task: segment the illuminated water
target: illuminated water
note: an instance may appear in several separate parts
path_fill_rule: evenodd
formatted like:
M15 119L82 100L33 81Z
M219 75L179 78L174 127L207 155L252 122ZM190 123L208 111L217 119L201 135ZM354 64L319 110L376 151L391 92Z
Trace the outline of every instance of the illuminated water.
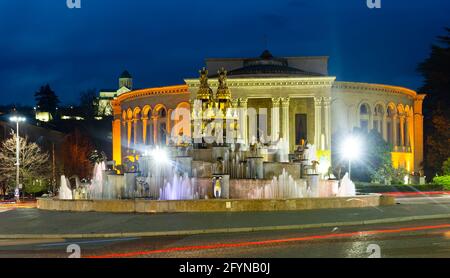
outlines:
M61 177L61 181L60 185L58 198L62 200L72 200L73 198L72 190L70 188L70 183L68 179L63 174Z

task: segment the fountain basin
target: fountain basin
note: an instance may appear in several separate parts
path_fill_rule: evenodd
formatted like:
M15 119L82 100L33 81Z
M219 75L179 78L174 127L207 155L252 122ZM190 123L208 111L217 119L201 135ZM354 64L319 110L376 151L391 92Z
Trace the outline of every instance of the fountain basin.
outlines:
M194 200L157 201L140 199L130 200L61 200L57 199L41 198L37 200L37 209L59 211L86 212L139 213L170 213L193 212L234 212L257 211L293 211L319 209L328 209L374 207L385 205L395 205L395 198L378 194L368 194L349 197L311 198L285 199L261 199L253 200L231 199Z

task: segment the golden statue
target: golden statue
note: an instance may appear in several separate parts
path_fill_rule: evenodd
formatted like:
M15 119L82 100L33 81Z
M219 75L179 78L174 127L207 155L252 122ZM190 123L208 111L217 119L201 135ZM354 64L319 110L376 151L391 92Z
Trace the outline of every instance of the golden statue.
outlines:
M197 95L197 99L201 100L210 101L213 99L213 92L208 83L208 70L204 68L203 69L199 71L200 75L199 82L200 80L200 84L199 89Z
M230 100L231 98L231 93L228 87L227 82L227 71L223 68L221 68L218 72L218 81L219 83L216 96L217 98L217 100Z

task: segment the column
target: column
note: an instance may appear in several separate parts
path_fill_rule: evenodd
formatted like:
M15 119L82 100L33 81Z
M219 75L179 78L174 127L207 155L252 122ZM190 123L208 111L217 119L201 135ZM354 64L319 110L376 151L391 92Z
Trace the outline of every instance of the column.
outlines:
M413 120L413 116L410 114L408 114L406 119L406 141L405 143L407 147L411 148L412 146L411 142L414 134L413 131L414 131ZM411 149L410 150L411 152Z
M289 124L290 126L289 115L289 105L290 101L289 97L284 97L286 98L281 98L282 126L282 133L283 139L286 143L287 142L288 149L290 152L290 131Z
M394 115L392 119L392 130L393 140L394 152L397 151L398 148L396 147L400 144L399 143L397 139L398 135L398 130L397 126L398 120L398 115Z
M248 117L247 113L248 103L248 99L246 98L240 98L239 101L241 110L240 108L240 112L241 114L240 119L240 123L242 134L242 139L244 144L247 145L248 145L249 141L248 140Z
M406 146L405 141L406 143L405 134L405 117L406 116L402 115L400 117L400 129L401 135L400 139L401 139L400 145L403 147Z
M168 109L166 117L166 145L169 145L171 136L171 128L172 130L171 121L172 117L173 109Z
M132 120L128 120L127 123L127 129L128 127L127 134L127 147L129 150L131 146L132 126Z
M321 143L320 145L321 140L322 122L322 108L321 110L322 102L322 97L316 97L314 98L315 108L315 133L314 144L316 147L316 149L320 149Z
M382 121L381 126L382 124L382 133L381 133L383 138L386 142L388 141L387 134L387 120L386 113L384 113L382 117Z
M276 97L277 98L272 98L272 102L271 119L271 132L272 142L277 142L280 137L280 98Z
M227 131L226 137L228 143L231 139L232 142L236 143L238 135L238 131L236 127L237 121L239 120L233 120L233 124L232 135L230 139L230 135L227 133L232 130L231 129L230 126L227 126L231 123L227 123L226 131ZM231 103L232 107L230 113L233 117L238 114L239 99L237 98L233 98L232 100L231 98Z
M112 127L113 133L112 131L113 140L112 145L113 143L113 162L114 160L116 165L121 165L122 154L121 137L121 122L120 118L115 118L112 124L114 126Z
M424 117L422 113L422 108L423 100L427 96L423 94L421 95L417 95L414 100L414 172L418 172L422 169L421 165L423 161L423 119Z
M324 119L324 128L325 140L325 144L324 149L327 150L331 149L331 97L324 97L323 99Z
M139 143L138 140L139 136L138 129L138 119L133 119L133 140L134 144L133 148L135 151Z
M128 137L128 124L126 120L122 120L121 123L121 135L122 153L122 157L128 153L127 139Z
M155 145L158 143L157 137L158 131L157 132L158 124L158 118L157 116L153 116L152 118L153 122L153 141Z
M147 135L148 125L147 127L148 123L148 119L147 117L143 117L142 120L142 139L143 139L142 141L144 145L146 145L150 142L147 142Z

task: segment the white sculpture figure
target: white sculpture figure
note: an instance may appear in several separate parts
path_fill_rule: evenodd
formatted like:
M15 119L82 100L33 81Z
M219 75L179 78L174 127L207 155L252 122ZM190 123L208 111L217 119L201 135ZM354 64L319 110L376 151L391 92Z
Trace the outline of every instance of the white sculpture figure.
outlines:
M221 192L222 190L221 185L222 181L222 177L218 177L220 178L213 178L213 192L214 196L216 199L221 198Z

